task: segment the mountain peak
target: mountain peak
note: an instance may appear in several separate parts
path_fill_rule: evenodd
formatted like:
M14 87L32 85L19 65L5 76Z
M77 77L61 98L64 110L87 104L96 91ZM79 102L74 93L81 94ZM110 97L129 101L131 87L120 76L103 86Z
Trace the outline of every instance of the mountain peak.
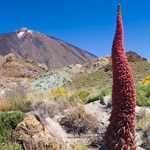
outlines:
M26 60L31 60L35 62L35 64L42 64L42 66L45 66L50 70L59 68L73 64L84 64L84 63L97 57L92 54L65 42L61 40L56 39L41 33L34 30L31 30L25 27L19 29L14 32L4 34L0 34L0 55L4 56L10 53L12 53Z
M17 32L25 32L29 31L29 29L25 27L21 27L23 28L18 29Z
M16 31L18 37L20 40L23 36L24 35L27 33L31 33L32 35L32 30L27 29L29 28L23 27L17 30Z

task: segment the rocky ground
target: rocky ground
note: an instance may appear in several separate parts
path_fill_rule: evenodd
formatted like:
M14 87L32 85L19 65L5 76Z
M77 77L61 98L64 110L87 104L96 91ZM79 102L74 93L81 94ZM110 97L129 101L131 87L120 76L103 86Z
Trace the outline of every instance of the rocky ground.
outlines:
M84 115L84 120L81 115L80 121L76 119L77 124L72 120L71 120L67 114L71 114L74 108L75 107L70 105L67 109L65 101L60 104L60 100L56 101L40 102L35 105L33 110L27 113L29 115L18 125L17 130L21 132L22 135L20 139L27 148L32 140L32 146L41 141L47 144L50 141L56 142L56 138L60 148L64 148L65 145L71 150L74 143L77 142L82 142L87 146L89 150L95 150L99 148L103 142L102 139L109 121L108 121L111 111L111 99L108 95L100 100L90 103L82 105L82 109L86 112L81 111ZM136 129L136 138L137 142L138 150L148 150L150 142L150 130L148 129L143 131ZM138 107L137 105L136 110L137 113L136 118L137 118L145 112L150 114L150 107ZM74 126L71 125L70 121L74 122ZM84 129L88 129L85 132Z

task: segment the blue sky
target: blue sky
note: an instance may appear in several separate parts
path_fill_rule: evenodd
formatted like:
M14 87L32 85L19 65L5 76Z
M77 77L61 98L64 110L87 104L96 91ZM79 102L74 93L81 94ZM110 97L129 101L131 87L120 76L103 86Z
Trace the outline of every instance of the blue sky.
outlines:
M110 55L111 51L112 43L115 31L116 23L116 18L117 4L120 3L121 7L124 31L124 43L125 51L131 50L150 60L150 0L98 0L12 0L5 0L1 1L0 16L0 33L4 33L14 31L22 27L27 27L28 29L35 30L53 36L87 51L99 57L106 55Z

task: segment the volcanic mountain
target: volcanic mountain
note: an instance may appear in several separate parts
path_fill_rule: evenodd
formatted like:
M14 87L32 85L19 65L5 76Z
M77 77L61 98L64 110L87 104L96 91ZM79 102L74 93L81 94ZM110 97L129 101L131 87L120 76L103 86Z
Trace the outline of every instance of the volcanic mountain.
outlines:
M40 64L43 66L47 66L48 70L50 70L60 68L68 65L75 64L82 64L95 58L97 57L92 54L87 52L77 47L67 43L63 41L48 35L43 34L39 32L25 28L22 28L13 32L12 32L0 34L0 55L4 56L10 53L11 53L24 59L34 61L34 63Z

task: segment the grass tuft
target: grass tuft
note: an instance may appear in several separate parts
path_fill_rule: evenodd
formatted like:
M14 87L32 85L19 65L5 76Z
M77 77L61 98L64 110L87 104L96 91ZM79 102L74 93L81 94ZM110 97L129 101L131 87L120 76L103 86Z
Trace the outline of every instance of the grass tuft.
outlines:
M12 87L8 89L5 90L5 94L1 97L0 102L0 110L5 111L18 111L27 112L29 110L31 103L31 102L27 100L27 88L22 85L19 85L15 87Z

